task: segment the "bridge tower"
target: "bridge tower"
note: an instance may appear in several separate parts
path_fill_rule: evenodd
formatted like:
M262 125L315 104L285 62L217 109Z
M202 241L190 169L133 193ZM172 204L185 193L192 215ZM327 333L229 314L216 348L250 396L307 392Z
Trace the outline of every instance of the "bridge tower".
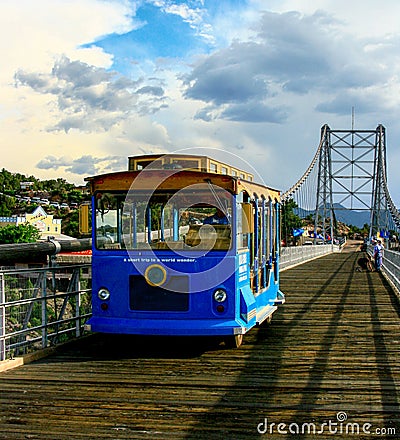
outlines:
M332 183L332 168L331 145L330 131L329 127L326 125L321 128L321 138L319 150L318 168L317 187L314 232L316 233L320 228L322 237L326 238L328 233L331 237L333 243L334 229L334 211ZM314 242L316 242L316 237L315 235Z
M387 171L386 164L386 153L385 128L381 125L377 127L376 134L376 142L374 172L374 186L372 194L371 216L370 227L370 236L376 236L381 229L389 230L390 226L390 218L387 200L386 199L385 187Z
M322 235L326 238L326 232L334 234L335 218L335 212L346 210L364 211L366 222L370 224L370 236L375 235L383 229L387 232L393 225L390 206L391 201L386 182L386 154L385 129L381 124L374 130L331 130L328 125L324 125L321 130L321 139L319 152L315 225L315 230L322 229ZM398 211L394 209L398 217Z
M282 194L282 204L291 199L296 202L298 208L297 213L307 215L315 213L314 230L320 232L325 241L328 235L333 239L336 234L336 219L340 220L344 210L357 211L362 217L363 223L369 225L369 232L370 236L382 235L381 231L400 230L400 213L392 201L387 185L386 144L385 128L379 124L375 130L332 130L327 124L321 128L321 136L318 148L309 166L302 176L292 187Z

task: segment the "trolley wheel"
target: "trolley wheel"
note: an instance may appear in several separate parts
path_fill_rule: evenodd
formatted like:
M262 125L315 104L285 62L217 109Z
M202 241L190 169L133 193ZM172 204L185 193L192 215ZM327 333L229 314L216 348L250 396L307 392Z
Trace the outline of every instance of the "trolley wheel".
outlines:
M243 334L236 334L238 335L228 336L224 338L226 348L236 348L240 347L243 341Z

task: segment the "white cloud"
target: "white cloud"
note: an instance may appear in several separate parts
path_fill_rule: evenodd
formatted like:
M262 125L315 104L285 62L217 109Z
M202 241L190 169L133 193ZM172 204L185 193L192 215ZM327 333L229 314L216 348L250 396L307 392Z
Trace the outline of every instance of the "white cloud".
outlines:
M0 56L2 60L2 67L0 71L0 94L2 98L0 117L7 118L19 113L24 118L33 113L39 115L42 121L41 128L48 123L53 123L53 114L48 110L52 108L52 99L38 96L27 89L18 91L13 87L14 76L17 72L36 77L37 87L41 81L48 81L47 77L55 62L62 57L69 57L99 68L109 67L112 62L112 54L107 54L97 47L89 48L79 48L82 44L91 42L103 35L113 32L118 33L125 32L134 28L135 24L131 17L134 12L134 4L126 1L80 0L40 0L36 1L24 0L3 0L0 4Z
M210 23L207 22L207 12L202 1L193 1L185 3L176 3L171 0L149 0L149 2L160 8L165 13L179 16L184 22L188 23L190 27L196 31L196 34L209 43L214 43L213 29Z
M2 128L0 135L0 149L4 167L16 172L33 173L33 167L40 159L41 155L58 154L67 149L71 156L81 153L84 148L99 148L102 142L97 133L87 137L83 135L56 136L46 133L46 127L53 127L60 121L59 104L56 95L57 87L62 89L61 82L50 75L55 62L64 56L92 66L94 70L111 66L113 56L96 47L88 48L80 48L82 44L89 43L106 34L127 32L136 26L132 18L135 11L134 2L109 0L33 0L3 0L0 4L0 56L2 60L2 67L0 71L0 117ZM15 88L15 73L29 86ZM50 169L44 175L50 177L56 177L58 172Z
M2 0L0 7L0 52L2 60L1 78L5 79L5 75L9 75L18 68L22 68L31 70L49 68L54 62L54 58L63 54L72 58L78 57L82 61L89 61L94 65L106 67L110 65L112 57L97 48L80 50L78 46L95 40L103 35L111 33L124 33L134 28L135 24L131 17L134 12L134 4L125 1L79 0L39 0L35 1L27 0Z
M359 112L375 112L387 109L387 100L382 98L382 91L396 74L398 66L395 45L387 45L387 56L384 60L374 53L370 45L371 39L355 38L344 32L340 32L343 26L328 14L318 11L311 15L302 15L297 12L277 13L265 12L259 22L257 39L242 42L234 41L229 47L221 49L208 56L200 58L190 73L185 76L185 97L205 102L206 106L197 112L196 117L210 122L222 117L232 121L253 122L286 122L290 113L294 108L287 103L293 101L293 94L308 95L319 92L321 101L314 109L326 113L343 114L356 104ZM374 62L377 57L380 63Z
M252 7L257 10L269 10L281 13L292 11L298 11L304 14L312 15L317 11L325 11L341 22L348 32L357 37L368 37L373 36L381 38L392 33L398 34L399 29L398 22L398 18L400 14L400 3L396 0L385 0L385 2L374 0L315 0L311 1L307 0L270 0L267 6L265 0L249 0Z
M194 1L151 0L166 14L173 14L194 29L199 41L215 44L215 50L192 59L176 59L172 52L168 60L147 59L136 65L127 48L125 66L132 62L130 73L113 71L117 53L95 46L104 36L128 32L140 26L135 16L139 1L117 0L3 0L0 4L0 55L3 63L0 72L0 105L2 166L13 171L53 178L65 173L73 181L81 183L83 175L104 170L125 169L127 155L205 146L235 152L247 158L271 185L286 189L300 176L313 156L319 140L319 128L327 122L332 128L350 128L352 106L356 107L356 128L373 128L379 123L386 125L390 142L395 145L400 136L397 118L400 103L398 82L400 62L398 53L400 2L389 0L384 3L371 0L318 0L314 2L294 0L251 0L247 9L244 2L223 2L224 8L213 2L213 15L207 9L206 2ZM389 185L400 185L397 174L389 176ZM389 171L398 168L398 158L388 164Z
M36 165L37 168L46 170L51 169L56 171L60 171L70 173L87 176L88 174L92 175L107 172L118 171L126 165L126 158L120 156L94 157L91 155L86 155L75 159L64 156L58 157L52 156L48 156L41 160Z
M107 130L120 121L130 117L131 113L144 114L152 114L165 106L164 91L161 86L145 85L143 80L133 81L114 72L62 57L54 66L50 74L40 73L28 73L21 70L16 72L15 79L17 88L27 87L39 93L54 96L58 106L59 120L55 125L47 127L48 131L64 130L67 134L70 129L75 129L88 132L99 130Z

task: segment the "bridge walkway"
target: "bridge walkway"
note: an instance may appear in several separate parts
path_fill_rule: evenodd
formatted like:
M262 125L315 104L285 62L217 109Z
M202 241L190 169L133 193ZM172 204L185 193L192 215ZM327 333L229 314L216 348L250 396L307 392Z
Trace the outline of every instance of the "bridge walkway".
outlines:
M356 438L367 438L380 433L380 438L396 438L400 432L400 368L398 363L400 351L399 301L381 274L357 271L360 252L348 252L324 257L281 273L282 290L286 293L287 301L275 315L271 325L258 328L246 335L243 346L236 350L225 348L208 339L111 336L94 335L61 348L52 356L0 374L0 438L53 440L64 439L240 439L349 438L348 423L361 432ZM313 429L324 433L313 436Z

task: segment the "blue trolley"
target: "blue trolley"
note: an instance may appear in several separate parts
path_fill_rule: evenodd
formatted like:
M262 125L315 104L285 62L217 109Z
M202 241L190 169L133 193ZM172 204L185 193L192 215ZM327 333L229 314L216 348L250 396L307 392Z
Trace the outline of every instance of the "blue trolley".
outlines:
M167 155L163 156L139 156L129 158L129 170L86 178L91 184L92 200L92 236L93 240L92 261L92 315L85 328L95 332L154 335L217 336L223 338L228 345L237 347L242 343L243 335L256 325L270 320L278 305L284 303L284 296L279 289L279 262L280 236L279 229L280 191L253 182L253 176L205 156Z

